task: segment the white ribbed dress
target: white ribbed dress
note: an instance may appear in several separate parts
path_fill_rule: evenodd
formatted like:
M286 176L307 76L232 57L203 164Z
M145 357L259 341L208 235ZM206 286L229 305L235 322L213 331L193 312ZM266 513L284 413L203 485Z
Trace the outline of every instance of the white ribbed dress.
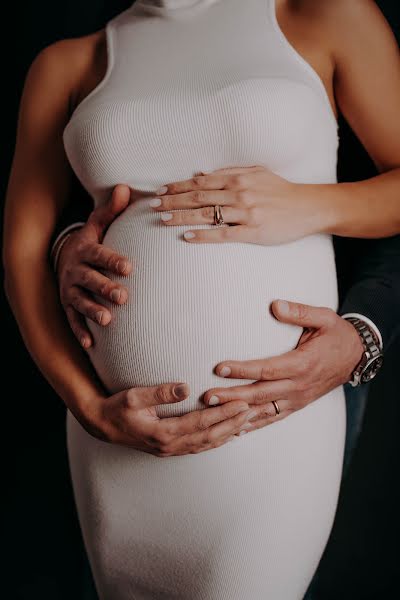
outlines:
M199 398L208 388L249 383L215 376L212 369L222 360L256 359L280 354L296 347L302 328L280 323L268 312L271 300L281 298L337 309L338 298L335 259L331 236L318 233L292 243L266 247L249 243L189 244L181 236L186 229L214 227L209 225L167 227L147 204L157 188L166 183L189 178L201 171L231 166L263 165L292 182L335 183L338 140L337 125L325 87L315 71L288 42L276 21L275 0L177 0L162 1L140 0L107 23L108 67L104 79L76 108L64 132L64 145L71 165L97 205L105 201L116 184L125 183L143 193L109 228L103 243L132 258L136 269L128 281L129 302L113 309L113 322L106 328L90 324L96 341L89 357L109 392L171 381L187 381L192 393L184 402L159 406L158 416L174 416L205 407ZM76 501L86 547L101 600L300 600L317 566L333 523L340 483L345 427L344 392L341 386L286 419L250 433L233 442L199 454L161 458L148 453L102 442L90 436L68 411L67 429L69 457Z

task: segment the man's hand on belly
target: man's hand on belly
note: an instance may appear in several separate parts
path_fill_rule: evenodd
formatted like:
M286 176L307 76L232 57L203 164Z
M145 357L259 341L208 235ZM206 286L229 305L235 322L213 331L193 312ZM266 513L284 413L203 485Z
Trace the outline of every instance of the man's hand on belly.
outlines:
M241 379L255 379L254 383L245 385L210 389L204 395L204 401L207 406L226 403L235 400L244 400L257 411L257 416L251 421L255 430L286 417L349 380L354 369L361 359L363 351L363 345L355 329L352 325L329 308L316 307L290 302L274 301L272 305L273 313L281 322L302 326L304 330L296 348L282 355L265 359L241 361L231 361L227 360L216 365L216 375Z

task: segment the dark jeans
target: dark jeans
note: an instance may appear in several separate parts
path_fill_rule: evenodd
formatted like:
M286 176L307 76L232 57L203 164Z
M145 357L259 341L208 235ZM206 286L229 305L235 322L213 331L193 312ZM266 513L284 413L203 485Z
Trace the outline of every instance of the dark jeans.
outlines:
M369 388L369 384L364 384L355 388L347 383L344 387L346 398L346 413L347 419L343 471L343 478L347 474L353 453L358 441L362 428L367 401ZM317 570L304 597L304 600L319 600L317 592L317 585L319 576Z

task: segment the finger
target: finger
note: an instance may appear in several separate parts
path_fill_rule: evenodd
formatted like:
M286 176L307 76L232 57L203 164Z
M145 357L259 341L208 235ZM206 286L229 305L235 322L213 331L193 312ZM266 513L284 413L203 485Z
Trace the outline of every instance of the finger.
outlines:
M209 224L214 224L214 207L210 206L194 210L188 210L169 212L162 212L160 215L160 220L166 225L178 225ZM223 214L224 223L246 223L246 212L243 210L230 207L224 207Z
M238 174L238 173L255 171L264 170L265 167L258 165L254 165L247 167L233 167L217 169L210 171L203 171L199 172L203 175L216 174Z
M184 415L177 417L171 417L162 419L162 423L171 435L179 436L206 429L217 423L235 416L241 413L248 411L249 408L247 403L240 401L229 403L220 407L209 407L195 411L190 412Z
M133 267L129 259L117 253L113 250L101 244L87 244L81 252L81 260L91 265L119 275L128 276L132 271Z
M284 354L265 359L240 361L225 361L218 363L215 369L217 375L223 377L228 378L262 380L273 380L288 379L298 376L303 370L304 353L302 353L297 349L293 349Z
M189 179L167 184L155 192L157 196L168 194L178 194L200 190L212 190L243 189L247 181L247 173L241 172L233 174L221 174L199 175Z
M277 415L275 411L272 404L272 410L270 406L266 409L267 415L265 413L261 412L259 417L252 420L250 424L249 428L246 428L248 432L250 432L272 424L284 419L291 415L295 411L289 410L283 410ZM241 432L239 432L234 435L239 436Z
M88 219L88 222L94 226L100 238L104 233L106 229L124 209L128 206L131 193L129 186L122 184L118 184L113 190L109 201L93 210Z
M83 348L87 349L93 345L93 339L91 334L82 315L81 315L71 306L67 306L66 311L66 315L71 328L75 336Z
M204 207L212 207L217 204L222 206L233 205L237 200L235 192L224 190L213 190L212 192L202 190L199 191L163 196L159 198L154 198L150 200L149 204L155 211L174 210Z
M73 286L70 291L69 296L69 302L71 305L77 312L96 323L103 326L108 324L111 320L111 314L105 306L94 301L85 291L80 288Z
M99 272L92 269L85 265L80 265L74 272L74 283L79 286L85 289L117 304L122 304L126 302L128 297L128 293L126 288L112 281L107 277Z
M216 424L201 430L194 433L190 433L185 436L177 438L174 449L178 450L182 448L192 453L196 453L222 444L229 437L240 431L243 427L247 429L249 425L249 417L254 411L250 410L246 410L242 412L224 420Z
M221 388L216 388L212 390L208 390L204 395L204 403L208 406L214 406L217 404L222 404L229 403L235 400L241 400L251 404L263 404L285 398L296 391L296 383L288 379L270 382L260 381L251 384Z
M174 382L159 385L134 388L130 389L126 394L126 399L128 407L137 410L167 403L179 402L188 397L190 393L190 389L189 385L183 382Z
M217 226L213 229L195 230L189 230L184 232L183 236L184 240L190 243L216 243L239 242L247 242L251 243L252 239L252 229L246 225L223 225L221 226Z
M274 300L271 305L274 314L280 321L305 327L310 327L319 329L323 327L328 327L334 325L338 317L334 311L329 308L312 306L300 303L283 300Z

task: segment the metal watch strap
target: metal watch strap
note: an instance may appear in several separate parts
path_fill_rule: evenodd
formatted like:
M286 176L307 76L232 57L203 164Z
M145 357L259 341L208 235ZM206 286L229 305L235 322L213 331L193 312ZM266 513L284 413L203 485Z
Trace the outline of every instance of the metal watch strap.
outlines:
M359 319L354 317L346 317L346 320L350 321L356 329L360 337L364 347L364 353L362 358L353 373L353 379L348 382L354 387L363 383L362 379L363 372L365 368L372 360L383 356L379 346L379 342L370 328L366 323Z

